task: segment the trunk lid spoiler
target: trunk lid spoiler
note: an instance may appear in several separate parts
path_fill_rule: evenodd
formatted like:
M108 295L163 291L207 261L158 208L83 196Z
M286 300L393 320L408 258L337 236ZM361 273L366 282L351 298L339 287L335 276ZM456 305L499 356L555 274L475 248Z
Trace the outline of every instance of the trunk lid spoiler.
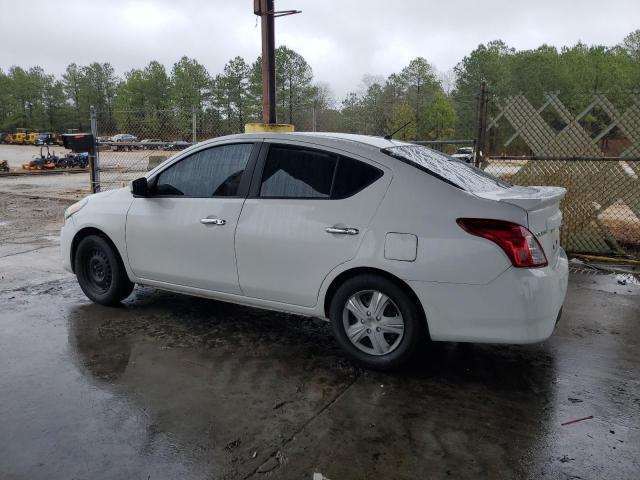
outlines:
M537 210L559 202L566 195L566 189L561 187L537 186L526 187L520 186L514 186L506 189L486 192L472 192L475 196L486 199L512 204L520 207L528 211Z

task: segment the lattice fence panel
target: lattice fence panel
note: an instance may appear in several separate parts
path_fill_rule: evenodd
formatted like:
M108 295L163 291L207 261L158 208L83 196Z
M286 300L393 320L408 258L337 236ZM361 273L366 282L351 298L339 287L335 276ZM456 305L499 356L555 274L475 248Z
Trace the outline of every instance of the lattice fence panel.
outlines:
M567 250L577 252L609 253L638 256L640 250L640 93L631 93L622 107L614 105L605 94L597 93L592 95L587 105L575 114L561 101L558 91L543 95L545 100L538 108L522 94L502 99L494 99L495 116L489 120L487 130L494 133L490 138L500 138L500 144L490 146L489 151L501 150L502 156L487 156L482 165L489 172L518 185L553 185L566 187L568 192L563 202L564 222L562 233L563 242ZM545 119L545 113L555 116L563 126L559 129ZM505 138L494 134L501 129L515 132ZM523 145L527 148L527 152L522 151Z

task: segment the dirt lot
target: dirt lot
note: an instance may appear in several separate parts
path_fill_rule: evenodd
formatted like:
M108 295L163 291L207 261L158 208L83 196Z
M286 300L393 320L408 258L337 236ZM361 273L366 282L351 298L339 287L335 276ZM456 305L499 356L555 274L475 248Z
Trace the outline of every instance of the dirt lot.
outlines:
M411 367L391 375L362 371L345 360L323 322L138 287L121 308L108 308L89 303L77 286L74 276L61 270L57 234L67 202L14 195L21 190L13 183L14 193L0 193L0 477L9 479L132 478L152 479L259 478L313 479L315 472L333 480L366 478L637 479L640 468L640 356L640 287L608 275L572 274L563 318L552 338L543 344L524 346L432 344ZM568 421L592 416L582 421L563 426Z

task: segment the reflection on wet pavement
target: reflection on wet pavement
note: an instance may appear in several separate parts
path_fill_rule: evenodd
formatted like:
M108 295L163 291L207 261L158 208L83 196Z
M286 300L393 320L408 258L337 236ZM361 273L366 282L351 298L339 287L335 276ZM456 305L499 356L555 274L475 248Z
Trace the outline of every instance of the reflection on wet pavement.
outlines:
M140 288L122 308L106 308L88 302L71 279L1 293L0 335L0 478L21 478L310 478L316 471L333 480L349 478L638 478L640 441L639 329L640 295L615 293L615 278L600 286L589 277L573 276L563 318L554 337L544 344L525 346L432 344L411 367L391 375L360 371L343 358L326 324L308 319ZM564 426L560 423L590 415L595 418Z

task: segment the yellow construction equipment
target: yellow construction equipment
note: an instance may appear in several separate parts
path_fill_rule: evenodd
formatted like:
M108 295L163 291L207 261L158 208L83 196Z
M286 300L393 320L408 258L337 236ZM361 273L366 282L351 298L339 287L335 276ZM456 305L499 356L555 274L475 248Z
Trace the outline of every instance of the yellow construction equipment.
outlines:
M6 139L7 143L24 145L27 144L34 144L38 136L38 132L32 129L20 128L16 128L16 132L8 135Z
M25 139L25 144L35 144L37 140L38 136L38 132L37 131L33 131L26 134Z

